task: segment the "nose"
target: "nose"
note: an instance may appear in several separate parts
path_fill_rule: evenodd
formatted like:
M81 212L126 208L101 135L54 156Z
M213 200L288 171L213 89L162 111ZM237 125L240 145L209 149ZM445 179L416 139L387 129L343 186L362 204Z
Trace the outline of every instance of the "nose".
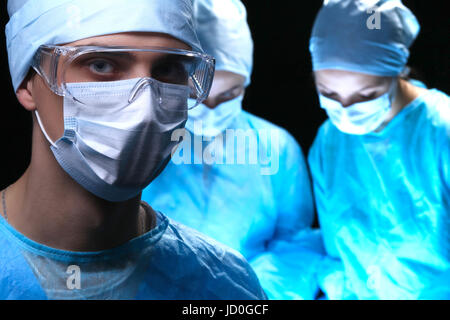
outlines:
M341 105L345 108L350 106L355 103L350 100L342 100L344 101L340 101Z

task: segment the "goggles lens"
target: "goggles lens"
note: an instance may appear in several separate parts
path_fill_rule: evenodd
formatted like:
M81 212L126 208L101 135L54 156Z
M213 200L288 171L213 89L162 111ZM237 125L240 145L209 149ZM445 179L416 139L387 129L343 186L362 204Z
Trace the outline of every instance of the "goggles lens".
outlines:
M189 108L193 108L208 97L214 73L214 59L207 55L191 51L161 48L92 47L77 47L41 46L33 62L33 67L47 82L52 90L57 94L65 96L67 95L81 101L68 90L68 84L75 84L89 82L108 82L128 80L140 78L150 78L166 84L188 86L190 90L190 98L197 102L189 104Z

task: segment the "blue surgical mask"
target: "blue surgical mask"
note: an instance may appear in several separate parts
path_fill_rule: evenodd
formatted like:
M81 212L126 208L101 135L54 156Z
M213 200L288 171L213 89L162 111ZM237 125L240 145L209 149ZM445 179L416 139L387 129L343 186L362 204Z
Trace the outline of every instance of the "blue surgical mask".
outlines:
M387 118L391 110L392 103L395 93L396 83L395 79L386 93L375 99L368 101L357 103L347 107L343 107L341 103L335 100L325 97L319 93L319 99L321 107L326 110L327 114L331 121L340 131L351 134L362 135L369 133L380 127Z
M214 137L225 131L242 111L243 94L229 101L222 103L213 109L208 107L204 104L200 104L193 109L189 110L187 123L186 124L186 129L198 136Z
M95 83L68 84L68 89L82 99L83 103L68 97L64 97L64 135L54 143L48 136L37 111L36 116L42 131L51 145L51 149L56 159L63 169L76 181L87 190L99 197L111 201L124 201L136 196L162 171L170 159L170 154L179 143L171 140L172 131L183 127L187 118L187 101L190 89L186 86L167 84L148 78L148 84L141 88L135 100L129 103L130 93L140 79Z

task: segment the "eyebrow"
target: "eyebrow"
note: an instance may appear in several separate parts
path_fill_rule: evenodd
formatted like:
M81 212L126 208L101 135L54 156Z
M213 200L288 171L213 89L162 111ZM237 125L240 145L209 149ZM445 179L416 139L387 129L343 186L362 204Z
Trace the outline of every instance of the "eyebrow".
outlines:
M132 61L136 59L136 57L132 54L130 52L120 51L103 51L105 52L99 51L101 52L92 52L86 53L86 56L95 55L95 54L106 57L117 57L125 59L128 59ZM83 47L84 45L82 46L76 46L79 47Z

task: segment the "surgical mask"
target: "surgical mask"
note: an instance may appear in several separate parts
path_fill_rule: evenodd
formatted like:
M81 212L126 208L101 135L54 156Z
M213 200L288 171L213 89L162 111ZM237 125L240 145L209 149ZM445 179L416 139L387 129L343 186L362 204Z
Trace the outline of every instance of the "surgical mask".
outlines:
M99 197L109 201L124 201L136 196L164 169L170 159L170 154L178 142L171 141L171 135L174 130L184 127L187 117L187 101L190 91L187 86L163 83L149 78L105 82L90 82L73 84L67 83L68 89L78 98L82 99L83 103L68 96L64 96L64 135L54 143L48 136L36 110L36 116L42 131L50 143L52 152L60 165L71 177L87 190ZM128 99L133 88L139 88L131 102Z
M392 103L394 96L397 82L394 80L392 83L388 92L375 99L368 101L357 103L347 107L343 107L341 103L335 100L325 97L319 93L319 99L321 107L326 110L327 114L331 121L340 131L351 134L362 135L369 133L380 127L387 118L388 115L391 110Z
M186 125L186 129L198 136L214 137L225 131L231 124L237 116L241 113L242 109L243 95L242 95L223 103L222 103L213 109L208 107L202 103L188 112L188 119ZM194 104L194 101L190 102Z

